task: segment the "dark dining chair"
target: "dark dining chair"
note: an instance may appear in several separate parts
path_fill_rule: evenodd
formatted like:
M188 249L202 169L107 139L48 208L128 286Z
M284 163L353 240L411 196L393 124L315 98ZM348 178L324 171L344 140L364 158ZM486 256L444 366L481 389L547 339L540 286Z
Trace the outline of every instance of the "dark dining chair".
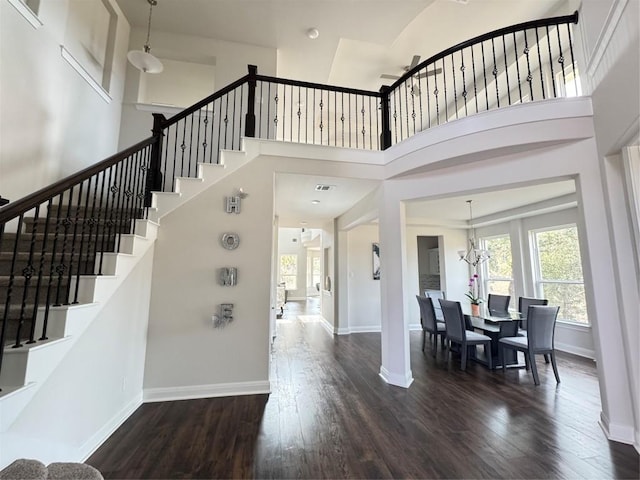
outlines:
M508 309L510 301L510 296L506 295L488 294L487 307L490 315L499 316L508 316Z
M518 331L519 336L527 336L527 317L528 307L532 305L540 305L544 306L548 305L548 299L540 299L523 297L519 297L518 304L518 311L523 317L520 323L520 328ZM544 356L545 363L549 364L549 357L547 353Z
M465 370L467 361L468 347L474 347L480 344L484 346L489 368L492 369L491 338L485 335L465 329L465 321L460 302L441 299L439 301L442 309L445 322L447 339L451 343L455 343L460 345L461 361L461 369ZM449 353L452 348L449 347Z
M532 305L539 305L544 306L548 305L548 300L546 299L529 298L525 297L519 297L518 302L518 311L522 316L521 324L520 326L521 330L525 332L526 335L527 325L527 319L528 307Z
M428 289L424 291L424 296L431 298L436 316L437 321L445 323L442 314L442 310L438 301L440 299L446 299L446 295L444 291L438 290L432 290Z
M431 298L427 297L423 297L416 295L420 310L422 329L422 350L424 353L427 332L435 337L433 347L433 356L435 357L437 353L438 335L440 335L444 344L444 339L446 335L446 331L445 324L441 322L437 322L433 302Z
M557 383L560 383L556 362L554 348L554 333L559 307L555 306L530 305L527 312L528 326L528 332L526 336L504 337L499 340L499 353L501 361L504 357L504 348L513 349L524 352L527 363L531 370L533 375L535 386L540 384L535 358L536 354L547 354L551 357L551 362ZM504 372L505 368L504 362L502 362Z

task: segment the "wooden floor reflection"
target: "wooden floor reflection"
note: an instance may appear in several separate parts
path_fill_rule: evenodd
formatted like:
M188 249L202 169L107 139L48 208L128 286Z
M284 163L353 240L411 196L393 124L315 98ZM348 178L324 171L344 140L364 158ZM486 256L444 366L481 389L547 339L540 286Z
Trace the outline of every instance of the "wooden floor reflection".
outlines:
M109 478L633 478L639 478L638 456L633 447L607 442L598 424L600 405L595 363L568 355L558 354L561 384L556 384L550 365L539 362L541 386L535 387L530 373L522 370L492 372L477 364L469 364L466 372L460 371L458 357L447 362L443 353L433 358L430 351L422 354L420 332L411 332L411 365L415 381L409 390L390 386L379 377L380 357L380 335L372 332L332 338L319 322L301 321L294 316L317 314L292 301L273 345L271 370L272 394L149 404L142 406L88 461Z

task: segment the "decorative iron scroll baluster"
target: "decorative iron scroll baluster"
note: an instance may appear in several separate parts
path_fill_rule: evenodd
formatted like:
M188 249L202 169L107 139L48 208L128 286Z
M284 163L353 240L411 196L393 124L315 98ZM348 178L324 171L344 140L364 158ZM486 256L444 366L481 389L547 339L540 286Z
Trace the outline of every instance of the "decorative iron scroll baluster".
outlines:
M444 97L443 102L444 100L445 112L445 118L444 123L445 123L449 120L448 105L447 87L446 78L446 67L445 62L443 57L442 60L442 77L443 81Z
M461 94L463 98L465 115L466 117L468 115L467 102L467 90L465 72L466 69L464 59L464 53L463 55L464 50L460 49L460 54L461 64L460 69L462 76L463 92L462 90Z
M431 91L429 85L429 76L428 74L425 78L426 84L426 92L427 108L427 112L428 128L431 128L431 112L430 97L430 93Z
M33 305L33 309L30 315L27 311L27 301L32 277L37 271L33 266L35 262L34 253L36 240L36 236L39 223L39 217L40 207L38 204L35 208L32 227L30 237L29 253L27 265L22 272L24 279L23 294L20 318L22 319L28 314L30 318L30 326L28 336L27 344L32 344L36 342L35 337L35 314L37 311L37 307Z
M548 26L546 26L546 36L548 49L549 61L550 74L553 94L553 98L557 98L556 87L556 83L555 79L553 63L553 59L551 47L550 35Z
M435 98L436 114L436 124L439 125L440 123L440 119L439 100L438 96L439 94L438 85L438 81L437 68L435 69L434 80L435 88L433 92Z
M477 88L477 80L475 64L474 51L474 46L471 46L472 65L473 79L474 92L475 108L477 114L479 111L478 99Z
M362 106L361 110L362 118L362 147L365 148L365 138L366 134L365 121L365 114L366 112L364 104L364 97L362 97Z
M68 197L65 218L61 221L58 217L58 222L62 223L64 230L61 254L56 270L57 276L58 276L57 280L55 302L54 306L60 306L63 302L61 298L62 281L64 276L65 271L69 268L66 263L66 254L69 232L69 228L73 222L70 217L71 206L73 197L74 187L71 187Z
M563 89L566 95L566 77L564 67L564 60L562 44L560 34L560 29L557 25L555 29L557 34L558 46L559 56L557 60L560 65L562 76L563 85Z
M320 91L320 101L319 105L320 111L320 121L319 125L320 133L320 144L324 143L323 142L323 105L322 91Z
M40 304L39 300L40 296L43 277L45 270L45 265L47 250L47 246L50 222L53 203L53 199L50 198L47 203L47 207L46 208L47 212L44 227L44 233L39 265L38 272L38 277L34 305L34 312L33 317L35 326L35 320L37 316L38 307ZM43 322L43 326L40 338L37 340L42 341L47 339L46 333L47 331L49 308L49 302L46 301ZM49 278L52 276L49 273Z
M524 53L526 57L527 69L527 75L526 79L529 85L530 91L530 101L534 101L533 88L532 81L533 79L531 71L530 61L529 54L530 52L528 42L527 33L524 29L525 48L523 53Z
M69 270L64 294L65 304L69 304L72 302L70 296L71 283L74 273L74 258L76 254L76 249L78 229L78 225L80 221L80 211L82 200L84 182L81 182L78 187L78 200L73 221L73 229L69 262ZM81 254L78 258L78 269L79 271L82 259ZM73 201L72 197L69 201Z
M494 79L496 91L496 104L499 109L500 106L500 101L498 81L498 73L496 57L495 52L495 43L493 37L491 40L492 49L492 53L494 66L492 72Z

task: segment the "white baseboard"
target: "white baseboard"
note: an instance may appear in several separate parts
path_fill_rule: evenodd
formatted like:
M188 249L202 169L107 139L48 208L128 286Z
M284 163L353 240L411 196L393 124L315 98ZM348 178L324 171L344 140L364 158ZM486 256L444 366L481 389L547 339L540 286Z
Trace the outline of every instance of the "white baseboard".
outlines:
M633 426L614 424L610 422L610 421L602 411L601 413L599 423L607 439L621 443L633 445L638 451L637 444L637 438Z
M381 366L379 375L386 383L404 388L408 388L412 384L414 379L413 379L411 370L408 370L404 375L400 374L394 374L390 373L387 369Z
M590 359L595 361L595 352L591 350L583 348L568 344L560 343L556 342L554 345L556 350L572 354Z
M271 392L270 387L270 382L268 381L258 381L227 383L204 385L172 387L154 388L144 389L143 394L143 402L146 403L181 400L244 395L267 394Z
M99 430L84 443L80 449L79 461L84 462L135 412L142 404L142 395L141 393L136 396L115 415Z
M380 333L381 331L381 326L379 325L373 325L365 326L367 325L363 326L353 326L348 328L350 334L351 333Z
M422 328L421 324L417 323L413 323L415 324L409 324L409 330L412 331L421 331L422 329Z
M320 322L321 324L330 335L339 334L343 334L345 333L336 332L334 326L330 323L323 317L321 317Z

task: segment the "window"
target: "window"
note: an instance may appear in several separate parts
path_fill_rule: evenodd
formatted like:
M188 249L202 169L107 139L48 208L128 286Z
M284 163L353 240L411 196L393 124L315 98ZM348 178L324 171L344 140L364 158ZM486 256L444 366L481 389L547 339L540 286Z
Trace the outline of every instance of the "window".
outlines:
M532 231L536 290L537 297L548 299L550 305L561 306L558 316L559 320L584 324L589 324L587 314L584 284L582 272L577 229L575 225L572 225L553 229Z
M285 283L285 290L297 290L297 255L280 255L280 283Z
M504 295L509 295L513 298L515 298L513 282L511 244L509 235L503 235L499 236L482 238L482 247L490 252L490 259L485 263L484 272L484 278L485 296L490 293Z

